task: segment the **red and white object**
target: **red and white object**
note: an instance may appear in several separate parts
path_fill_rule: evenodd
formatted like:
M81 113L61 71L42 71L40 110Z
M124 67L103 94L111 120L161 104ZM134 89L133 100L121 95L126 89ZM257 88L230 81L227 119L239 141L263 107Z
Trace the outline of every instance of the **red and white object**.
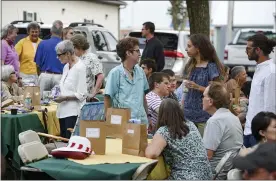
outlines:
M55 157L60 158L67 158L80 159L84 159L89 156L92 152L90 140L85 137L77 136L72 136L69 141L67 146L65 147L63 147L52 150L51 154Z

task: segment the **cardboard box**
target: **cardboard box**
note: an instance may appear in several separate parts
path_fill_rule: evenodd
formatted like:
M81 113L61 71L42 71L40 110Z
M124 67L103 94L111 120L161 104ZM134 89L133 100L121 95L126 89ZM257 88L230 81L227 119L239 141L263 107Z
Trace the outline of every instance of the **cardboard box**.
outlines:
M81 120L80 123L80 136L86 137L90 140L92 149L95 153L97 155L105 155L106 151L106 123L103 121L87 121Z
M136 156L140 156L144 157L145 155L145 150L148 144L147 133L147 125L145 124L138 124L128 123L128 125L127 123L123 132L122 147L122 153Z
M106 115L106 119L107 125L106 124L107 130L107 136L113 137L116 138L122 138L123 136L123 130L125 126L128 122L131 117L131 113L130 109L126 108L108 108L107 111Z
M23 100L25 100L25 96L26 97L29 92L32 100L32 106L33 106L35 110L40 110L41 108L41 102L40 87L36 86L25 86L24 88L24 92L23 96L24 94Z

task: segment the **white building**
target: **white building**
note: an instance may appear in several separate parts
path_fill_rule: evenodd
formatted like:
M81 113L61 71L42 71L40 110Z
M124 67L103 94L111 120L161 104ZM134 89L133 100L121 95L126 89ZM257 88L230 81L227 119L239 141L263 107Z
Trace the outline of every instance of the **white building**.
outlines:
M51 24L55 20L61 20L65 26L70 24L72 22L91 22L103 25L107 29L112 32L115 37L119 38L120 28L120 9L125 7L126 3L122 1L118 0L109 1L93 0L87 1L2 1L1 14L1 22L2 26L3 26L16 20L28 20L42 22L46 24Z

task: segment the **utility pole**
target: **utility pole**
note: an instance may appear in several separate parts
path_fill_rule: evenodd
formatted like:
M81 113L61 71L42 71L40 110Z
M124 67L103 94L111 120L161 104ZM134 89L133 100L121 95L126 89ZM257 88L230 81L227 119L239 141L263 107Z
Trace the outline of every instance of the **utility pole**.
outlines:
M234 1L228 1L228 12L227 27L227 43L230 43L232 40L233 23L234 7Z
M274 2L275 4L275 11L273 15L274 15L274 29L276 33L276 1Z
M274 2L275 4L275 11L273 15L274 17L274 30L276 34L276 1ZM274 60L276 63L276 53L275 53L273 54L275 54L275 58L274 56L275 59ZM275 52L276 49L274 46L274 52Z
M131 29L133 30L135 25L134 20L135 12L134 14L135 6L134 5L137 0L133 0L132 4L132 8L131 12L132 10L131 14L132 18L131 16L132 25Z

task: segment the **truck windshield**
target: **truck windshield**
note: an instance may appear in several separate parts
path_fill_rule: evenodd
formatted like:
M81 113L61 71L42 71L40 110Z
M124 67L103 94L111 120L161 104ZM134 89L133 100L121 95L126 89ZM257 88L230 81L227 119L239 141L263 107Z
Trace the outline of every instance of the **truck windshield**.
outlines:
M258 33L261 33L268 37L270 39L276 40L276 33L275 33L271 31L251 31L247 32L242 32L239 37L236 44L242 45L246 45L247 44L247 40L249 37L254 35Z

